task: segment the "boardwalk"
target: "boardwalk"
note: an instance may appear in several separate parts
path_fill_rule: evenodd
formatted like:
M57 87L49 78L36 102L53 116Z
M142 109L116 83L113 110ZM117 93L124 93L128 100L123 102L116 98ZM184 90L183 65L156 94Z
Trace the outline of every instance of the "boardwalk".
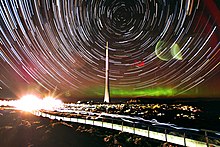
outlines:
M184 146L195 147L206 147L211 145L207 142L204 142L191 139L183 136L183 137L173 135L165 133L166 132L163 133L155 131L138 128L134 126L128 126L123 124L118 124L107 122L100 121L96 120L92 120L80 118L77 118L65 117L53 115L38 111L33 112L33 114L37 116L48 117L46 118L53 119L62 120L62 121L78 123L90 125L102 127L116 130L130 133L159 140L162 141L176 144ZM219 146L217 145L213 145L212 143L212 146Z

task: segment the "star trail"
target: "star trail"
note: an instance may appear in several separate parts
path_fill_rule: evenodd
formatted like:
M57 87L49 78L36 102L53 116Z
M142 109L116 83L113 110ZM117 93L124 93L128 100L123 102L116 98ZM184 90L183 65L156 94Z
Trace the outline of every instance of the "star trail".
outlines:
M109 71L111 96L115 97L120 96L124 97L131 96L167 96L185 94L191 89L203 83L211 76L215 75L219 70L220 59L219 36L219 10L215 1L201 0L168 0L85 0L26 0L22 1L16 0L1 0L0 5L0 83L1 89L8 88L19 93L22 88L31 87L41 93L56 90L66 96L103 96L104 90L105 66L105 43L109 42Z

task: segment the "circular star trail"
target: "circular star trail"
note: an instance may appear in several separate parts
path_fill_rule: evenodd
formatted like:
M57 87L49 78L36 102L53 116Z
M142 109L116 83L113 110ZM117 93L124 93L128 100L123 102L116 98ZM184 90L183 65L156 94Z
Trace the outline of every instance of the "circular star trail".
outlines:
M204 81L218 71L220 62L219 53L219 11L214 2L188 0L186 1L172 0L168 1L162 0L104 0L100 1L94 0L68 0L64 1L58 0L26 0L22 1L14 0L5 0L0 2L0 56L1 80L0 84L4 87L12 88L16 91L22 87L32 87L48 91L56 89L61 93L67 96L76 96L81 93L84 96L102 96L104 92L105 62L105 55L106 41L109 45L110 87L112 96L147 96L174 95L183 94Z

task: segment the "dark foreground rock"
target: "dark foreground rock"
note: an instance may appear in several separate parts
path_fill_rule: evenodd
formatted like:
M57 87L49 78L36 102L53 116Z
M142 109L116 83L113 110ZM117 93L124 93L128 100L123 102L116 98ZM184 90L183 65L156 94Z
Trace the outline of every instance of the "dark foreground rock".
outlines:
M3 147L78 147L97 146L106 146L106 144L103 140L88 133L80 133L77 131L78 125L70 125L66 123L56 121L52 121L46 118L36 117L29 113L20 111L6 110L0 110L1 115L0 116L0 146Z

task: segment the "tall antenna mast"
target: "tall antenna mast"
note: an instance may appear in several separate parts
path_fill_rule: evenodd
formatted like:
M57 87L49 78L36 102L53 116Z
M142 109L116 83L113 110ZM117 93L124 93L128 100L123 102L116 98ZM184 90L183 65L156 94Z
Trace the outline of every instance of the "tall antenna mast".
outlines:
M110 96L109 91L109 62L108 47L108 42L106 42L106 64L105 79L105 89L104 102L109 103L110 101L110 97L109 94Z

